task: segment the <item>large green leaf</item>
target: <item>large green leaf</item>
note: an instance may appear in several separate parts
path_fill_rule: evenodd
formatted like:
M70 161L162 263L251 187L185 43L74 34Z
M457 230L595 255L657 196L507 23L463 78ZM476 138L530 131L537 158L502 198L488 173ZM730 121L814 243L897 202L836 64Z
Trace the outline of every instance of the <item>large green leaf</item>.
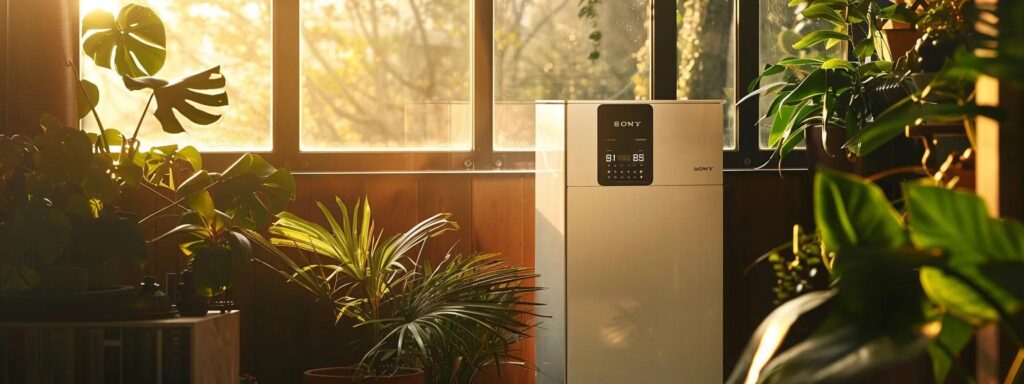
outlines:
M155 75L163 66L166 58L166 39L164 26L160 18L149 8L134 4L129 4L122 8L116 20L111 13L100 10L92 11L82 19L83 52L101 67L114 68L119 75L132 77L149 76Z
M78 118L83 119L91 112L94 107L98 105L100 95L98 87L93 83L86 80L80 80L80 84L78 88L77 96Z
M966 117L981 115L999 119L1002 115L997 107L980 106L973 104L959 105L953 102L941 103L934 103L918 102L909 97L884 112L862 130L848 140L844 147L861 156L869 154L889 141L903 133L906 127L915 126L925 122L957 122Z
M946 382L946 378L953 364L953 360L968 343L973 335L974 329L970 325L955 317L951 316L943 316L942 321L942 327L938 337L931 341L928 347L928 353L931 359L934 378L937 384L941 384Z
M233 281L232 254L231 250L221 246L203 242L199 242L189 249L193 252L192 269L196 292L205 297L213 297L222 293L230 286Z
M820 96L828 90L829 71L821 69L817 69L806 76L792 92L785 101L788 104L796 104L805 100Z
M768 364L785 339L791 327L805 314L825 304L835 296L836 290L810 292L795 298L781 305L765 318L754 333L735 366L726 383L735 384L756 381L761 376L763 368Z
M260 156L253 154L246 154L241 157L221 175L220 182L214 185L212 189L216 205L233 218L233 224L249 229L261 228L269 224L277 213L282 212L295 197L295 187L294 178L288 170L273 167Z
M879 187L860 177L829 170L821 170L816 176L814 186L815 221L818 229L821 233L827 252L837 252L846 247L858 246L863 247L898 247L906 245L908 241L898 214L890 205L885 195Z
M218 66L192 75L173 83L160 79L149 77L123 77L124 82L127 88L132 91L148 88L153 90L157 105L154 115L161 124L163 131L170 133L179 133L184 132L184 128L173 112L176 111L192 122L201 125L209 125L219 120L221 116L210 113L197 108L194 104L210 107L220 107L228 105L228 97L224 89L226 82L224 77L220 72L220 67ZM217 91L213 93L201 93L196 90Z
M954 266L995 261L1011 261L1024 262L1024 226L1014 221L1005 221L993 218L989 214L983 200L973 193L916 183L908 183L905 187L906 192L909 226L914 243L921 248L938 248L948 251L950 264Z
M826 4L814 4L804 9L801 13L804 17L811 19L817 19L824 20L835 25L841 26L846 25L846 20L833 8Z
M58 126L48 127L43 134L34 138L33 143L38 150L35 154L35 161L38 166L38 171L56 181L74 185L80 184L88 172L92 163L92 144L90 138L84 131Z
M35 267L46 265L56 262L66 251L69 243L71 230L71 223L67 216L59 209L51 206L47 203L42 201L33 201L11 210L5 220L3 231L0 231L0 257L6 257L14 261L13 265L29 265Z
M914 243L921 249L942 249L948 253L948 270L925 268L921 270L921 283L933 301L946 307L951 312L973 323L997 321L1001 310L1015 312L1021 308L1021 295L1024 291L1024 281L1008 271L1020 272L1024 261L1024 226L1017 222L994 219L989 216L984 202L975 194L915 183L905 185L910 233ZM993 307L993 301L1002 308Z
M798 49L805 49L830 40L843 40L841 41L849 40L850 37L845 33L827 30L818 30L810 33L801 38L798 42L793 45L793 48Z
M845 383L858 382L884 370L915 358L923 351L928 342L928 338L920 332L909 329L902 333L882 334L873 334L859 329L855 323L842 328L815 336L794 346L773 360L758 383Z

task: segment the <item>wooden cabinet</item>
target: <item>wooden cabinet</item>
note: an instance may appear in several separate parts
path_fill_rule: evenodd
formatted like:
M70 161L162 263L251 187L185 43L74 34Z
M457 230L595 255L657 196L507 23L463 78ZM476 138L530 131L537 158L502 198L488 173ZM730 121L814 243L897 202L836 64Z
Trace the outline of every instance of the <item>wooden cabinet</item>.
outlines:
M54 383L122 384L239 383L239 312L222 314L213 313L201 318L177 318L141 321L57 323L0 323L0 383Z

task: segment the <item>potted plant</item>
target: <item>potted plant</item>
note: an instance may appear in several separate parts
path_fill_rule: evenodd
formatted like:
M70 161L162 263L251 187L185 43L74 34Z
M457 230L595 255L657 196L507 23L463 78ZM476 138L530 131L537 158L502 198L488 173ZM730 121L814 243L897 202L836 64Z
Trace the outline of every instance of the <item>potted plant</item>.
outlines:
M941 384L950 373L968 382L967 371L956 358L976 330L988 324L1000 324L1019 349L1024 347L1014 314L1024 308L1024 280L1019 279L1024 267L1024 224L989 217L981 199L969 192L949 189L932 181L915 181L904 184L904 210L896 211L876 185L857 176L830 171L818 172L814 186L816 235L809 239L818 247L803 254L802 258L817 258L828 274L829 285L805 291L778 307L758 328L729 378L730 383L812 382L816 383L869 381L875 374L925 354L931 359L935 381ZM798 321L814 330L804 337L789 334ZM1007 383L1020 380L1020 366L1015 366L1007 375ZM801 235L800 244L809 240Z
M374 228L369 202L356 203L352 214L340 199L335 199L341 213L340 220L322 203L318 203L330 230L286 212L278 213L278 220L270 227L271 239L267 240L254 231L246 231L250 238L270 255L270 259L260 261L289 281L295 283L334 307L337 321L347 318L354 320L354 329L361 335L364 356L356 366L309 370L305 373L306 383L350 383L363 381L382 383L473 383L482 370L516 362L509 354L510 345L526 337L536 315L525 295L538 290L526 283L535 276L527 268L507 267L497 255L487 254L468 257L448 255L436 265L422 259L420 254L427 239L458 228L448 214L437 214L415 225L406 232L387 236ZM294 256L284 253L279 247L298 250Z
M82 19L83 51L98 65L121 75L126 88L133 91L149 90L150 96L131 135L104 126L97 110L100 92L95 84L81 78L78 83L78 117L95 119L96 133L72 128L48 114L40 118L40 134L34 137L0 135L0 291L0 304L12 304L16 310L0 311L6 314L25 314L25 306L48 302L37 295L60 293L60 303L82 310L56 313L44 307L39 316L47 320L101 313L108 317L126 316L120 310L131 297L118 288L114 299L107 295L85 304L81 297L66 295L96 285L97 278L110 273L112 260L128 260L142 267L148 257L139 225L158 218L177 217L181 225L158 239L185 232L190 238L181 244L196 293L204 298L219 294L231 283L231 261L248 260L252 252L238 228L263 229L294 197L294 181L289 171L271 166L258 155L246 154L221 174L204 171L199 151L189 146L166 145L143 150L137 136L155 101L154 115L165 132L174 134L186 131L178 115L198 125L210 125L221 118L208 109L227 106L226 81L217 66L172 82L152 77L160 71L166 58L164 24L150 8L128 3L116 16L104 11L92 11ZM144 189L168 203L142 219L120 209L121 195L125 189ZM85 276L86 268L93 271L91 284ZM106 305L118 310L103 311ZM35 295L24 301L24 294Z
M761 119L771 121L769 143L780 161L808 136L816 139L809 147L826 154L845 153L851 157L861 156L888 142L906 126L954 120L964 115L973 116L984 109L969 108L973 88L961 69L951 68L939 71L960 47L990 47L994 37L963 28L964 23L983 17L966 17L968 13L985 13L963 0L918 1L908 4L901 2L884 8L869 0L811 0L791 3L806 18L825 22L826 27L805 33L792 47L799 50L807 50L820 45L850 47L852 55L843 52L839 56L791 57L769 65L750 85L748 95L739 102L763 95L771 97L771 105ZM878 28L887 23L905 23L912 26L924 36L915 41L914 49L896 52ZM906 108L923 108L922 113L932 118L920 121L907 120ZM937 108L923 107L930 104L947 104ZM959 103L960 109L949 107L950 103ZM872 139L869 146L863 145L866 137Z

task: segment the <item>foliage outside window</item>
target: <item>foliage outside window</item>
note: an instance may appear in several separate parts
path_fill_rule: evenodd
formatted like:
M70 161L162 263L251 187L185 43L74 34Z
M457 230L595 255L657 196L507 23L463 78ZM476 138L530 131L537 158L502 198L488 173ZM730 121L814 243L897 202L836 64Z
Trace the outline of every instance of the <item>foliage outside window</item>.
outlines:
M536 100L591 100L600 99L625 100L649 98L649 24L650 0L632 0L608 2L569 0L497 0L494 11L494 145L497 150L530 150L534 144L534 104Z
M463 0L365 1L300 0L299 5L299 100L285 100L298 103L299 122L276 128L296 131L302 151L473 151L473 134L471 94L471 66L475 59L470 51L471 3ZM648 99L651 95L651 0L601 1L553 0L497 0L493 10L493 146L496 151L532 151L533 143L535 100L617 100ZM197 48L168 59L168 67L182 72L166 74L173 79L208 62L222 63L223 71L231 74L232 111L209 129L172 139L150 120L144 123L139 139L155 145L174 142L208 151L268 151L272 150L273 48L274 0L81 0L81 15L98 8L113 12L131 2L150 7L163 16L167 28L185 32L168 38L168 51L187 44ZM678 0L679 60L678 96L682 99L734 99L734 1ZM80 60L82 77L95 79L109 104L100 108L108 127L130 127L137 123L137 117L113 107L127 103L145 103L145 95L124 90L118 77L97 69L90 60ZM735 148L732 106L727 102L726 148ZM93 121L82 121L86 129L93 128Z

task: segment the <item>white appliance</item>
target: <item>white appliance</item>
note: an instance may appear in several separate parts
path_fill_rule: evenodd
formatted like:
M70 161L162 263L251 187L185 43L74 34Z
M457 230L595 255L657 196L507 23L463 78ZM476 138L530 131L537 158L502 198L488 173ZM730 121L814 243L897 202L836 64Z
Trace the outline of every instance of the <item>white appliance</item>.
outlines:
M551 317L543 320L536 334L537 383L604 384L723 383L722 351L723 335L723 208L722 169L723 103L718 101L554 101L537 103L536 250L537 285L549 288L539 293L540 312Z

